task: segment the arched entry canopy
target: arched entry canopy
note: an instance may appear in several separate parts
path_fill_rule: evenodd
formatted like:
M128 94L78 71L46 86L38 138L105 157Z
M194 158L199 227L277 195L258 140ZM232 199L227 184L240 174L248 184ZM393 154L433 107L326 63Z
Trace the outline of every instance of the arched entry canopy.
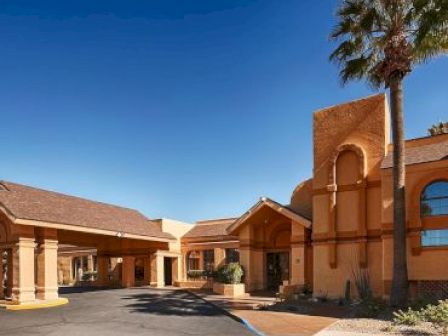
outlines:
M312 284L312 269L311 228L312 223L310 219L288 207L280 204L270 199L264 197L232 224L227 230L228 234L238 235L240 243L240 262L245 271L245 281L248 291L270 289L278 291L279 286L291 288Z
M170 242L177 241L172 235L163 231L158 223L150 220L135 210L93 201L9 182L0 181L0 252L7 251L8 258L6 294L16 303L30 302L39 299L49 300L58 298L57 281L57 256L58 244L66 244L93 247L97 249L98 261L98 285L105 285L108 279L108 258L115 256L123 258L123 276L126 284L133 285L135 257L149 257L158 250L168 250ZM5 292L0 287L0 296ZM0 266L0 273L6 271Z

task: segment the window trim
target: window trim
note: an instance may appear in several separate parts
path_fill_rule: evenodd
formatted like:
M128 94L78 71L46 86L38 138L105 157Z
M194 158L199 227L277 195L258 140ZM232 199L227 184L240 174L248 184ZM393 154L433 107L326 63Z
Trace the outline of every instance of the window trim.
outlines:
M422 206L424 201L441 200L445 200L444 199L448 200L448 195L444 196L431 197L425 200L423 198L423 196L426 190L431 186L438 183L444 183L448 185L448 180L441 178L443 179L439 179L433 180L426 184L422 189L420 193L419 203L420 213L420 218L447 216L448 216L448 209L446 213L438 214L423 214L423 206Z

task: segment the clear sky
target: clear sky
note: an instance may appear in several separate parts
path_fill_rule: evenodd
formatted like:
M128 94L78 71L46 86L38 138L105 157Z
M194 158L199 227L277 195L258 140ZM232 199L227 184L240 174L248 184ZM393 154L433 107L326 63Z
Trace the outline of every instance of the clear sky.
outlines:
M247 0L73 1L48 0L42 1L5 0L0 3L0 137L1 145L0 178L138 209L151 218L168 217L187 221L240 215L264 195L286 204L296 184L312 175L312 114L314 110L375 93L362 83L355 83L341 88L335 65L328 63L328 56L334 45L327 40L333 23L337 0L304 1L294 0ZM415 71L405 82L406 137L424 136L431 123L448 119L448 58L441 58Z

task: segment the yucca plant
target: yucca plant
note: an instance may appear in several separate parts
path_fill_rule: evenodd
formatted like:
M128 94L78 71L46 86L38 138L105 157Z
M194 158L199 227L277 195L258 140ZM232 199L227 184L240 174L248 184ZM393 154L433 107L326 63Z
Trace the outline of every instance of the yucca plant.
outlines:
M393 144L394 231L393 277L390 301L393 306L405 306L408 300L408 277L406 257L405 179L405 150L403 116L403 81L416 65L424 63L437 56L448 54L448 0L342 0L337 13L338 22L330 37L341 42L329 58L340 66L340 76L343 83L353 80L366 80L375 90L384 87L390 91L390 98Z

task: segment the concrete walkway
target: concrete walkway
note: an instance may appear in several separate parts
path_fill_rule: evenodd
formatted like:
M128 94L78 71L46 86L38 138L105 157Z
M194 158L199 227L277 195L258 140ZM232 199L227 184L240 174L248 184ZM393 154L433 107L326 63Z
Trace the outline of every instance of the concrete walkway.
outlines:
M271 305L275 303L275 298L263 296L248 296L241 298L228 298L223 296L205 292L195 291L193 292L203 299L223 309L225 309L235 316L247 322L258 331L260 335L273 336L309 336L314 335L335 322L347 312L342 310L338 312L334 310L334 306L316 305L305 308L303 313L295 312L285 312L261 310L257 310L258 305Z

